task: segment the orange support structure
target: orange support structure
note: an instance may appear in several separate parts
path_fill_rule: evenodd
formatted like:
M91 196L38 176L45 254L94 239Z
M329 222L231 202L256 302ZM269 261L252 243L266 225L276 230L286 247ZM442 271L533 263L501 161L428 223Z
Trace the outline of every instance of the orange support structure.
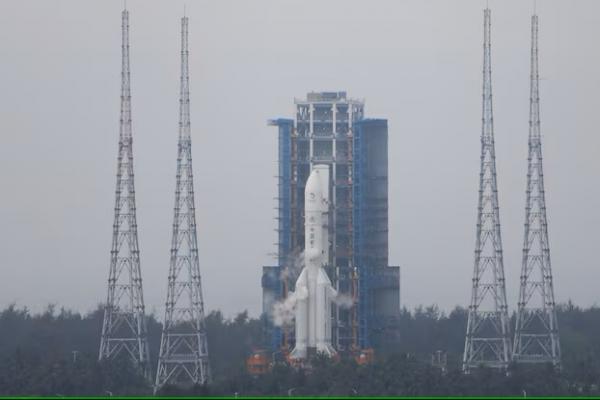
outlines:
M359 351L355 356L355 360L358 365L365 365L372 364L374 361L374 349L370 348Z
M261 375L269 371L270 367L269 357L265 350L258 350L253 353L246 361L247 370L250 374L255 375Z

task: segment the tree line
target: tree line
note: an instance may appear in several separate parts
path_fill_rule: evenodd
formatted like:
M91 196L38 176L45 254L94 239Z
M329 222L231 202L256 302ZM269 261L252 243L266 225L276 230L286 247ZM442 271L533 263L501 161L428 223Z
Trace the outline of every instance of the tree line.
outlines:
M374 364L358 366L353 359L331 360L319 357L307 368L293 368L283 363L276 363L270 371L260 376L250 376L245 367L245 359L256 349L265 347L267 342L266 320L249 317L247 312L240 313L233 318L225 318L220 311L212 311L206 318L210 362L214 381L205 387L182 389L166 386L161 393L167 395L201 395L228 396L263 395L286 396L329 395L356 396L392 395L407 396L432 395L515 395L600 395L600 307L581 308L569 303L557 307L562 353L562 370L556 371L549 365L534 366L511 365L507 374L484 368L465 375L460 371L467 315L467 309L457 307L447 314L435 306L402 309L396 334L379 341ZM12 304L0 312L0 395L89 396L132 395L149 395L153 390L128 360L97 361L103 311L101 306L85 315L51 305L43 312L33 314L26 308ZM152 362L156 363L162 326L154 315L148 317L148 331ZM448 361L444 367L432 362L432 356L438 352Z

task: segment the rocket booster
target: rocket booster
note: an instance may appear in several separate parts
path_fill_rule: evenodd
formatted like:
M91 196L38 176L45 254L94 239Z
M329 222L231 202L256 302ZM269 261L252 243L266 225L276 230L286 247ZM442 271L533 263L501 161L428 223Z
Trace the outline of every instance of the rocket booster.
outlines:
M337 295L337 291L333 288L330 280L323 268L328 262L329 256L329 232L328 228L329 196L329 165L314 165L306 183L305 192L305 265L295 284L296 299L295 326L296 345L291 354L291 358L306 358L308 348L314 348L318 351L331 356L336 353L331 344L331 305Z

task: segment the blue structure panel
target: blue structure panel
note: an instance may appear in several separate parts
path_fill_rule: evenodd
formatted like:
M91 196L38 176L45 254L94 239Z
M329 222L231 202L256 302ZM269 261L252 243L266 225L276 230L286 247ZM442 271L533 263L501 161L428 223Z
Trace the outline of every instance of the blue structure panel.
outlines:
M291 231L291 140L294 124L293 120L289 119L278 119L269 122L270 124L278 126L278 263L280 267L283 267L292 248L290 233Z
M270 345L272 349L279 349L282 342L282 329L273 325L271 315L274 304L281 299L283 287L281 280L281 268L278 266L264 266L261 282L263 293L263 312L267 317L268 326L265 328L268 330L267 334L270 338Z
M263 290L263 314L271 316L273 305L283 297L283 283L281 279L281 271L284 267L292 249L291 236L291 139L294 127L294 120L280 118L268 121L269 125L278 127L278 205L277 209L278 233L278 266L263 266L262 286ZM283 333L281 328L273 325L271 318L268 318L269 324L267 328L271 349L275 351L279 350L283 342Z
M364 119L354 123L353 135L353 227L353 264L358 272L358 343L361 348L373 347L370 331L377 326L385 315L393 315L396 309L399 313L399 268L388 268L388 170L387 147L387 119Z

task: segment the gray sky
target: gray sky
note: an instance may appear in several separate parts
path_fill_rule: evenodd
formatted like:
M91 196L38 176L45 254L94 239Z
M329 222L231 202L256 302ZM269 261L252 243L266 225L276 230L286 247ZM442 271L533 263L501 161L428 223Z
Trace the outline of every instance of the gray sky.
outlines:
M402 302L408 306L437 303L444 309L469 303L472 274L480 146L483 0L373 1L187 0L190 23L191 110L199 244L206 309L220 309L229 315L244 309L257 316L261 305L260 266L272 263L275 249L276 129L265 126L268 117L293 117L293 99L313 90L346 90L351 97L365 98L367 116L389 118L390 204L390 263L402 266ZM112 225L118 132L120 68L120 1L54 1L0 0L0 185L0 307L13 301L39 311L50 301L87 312L105 299ZM600 64L600 2L591 0L537 0L540 23L541 105L549 229L557 300L589 305L598 303L600 223L599 188ZM184 1L129 0L130 20L134 149L139 232L146 307L162 316L169 259L177 136L180 21ZM492 0L492 58L497 162L509 308L516 306L522 246L528 125L530 0Z

